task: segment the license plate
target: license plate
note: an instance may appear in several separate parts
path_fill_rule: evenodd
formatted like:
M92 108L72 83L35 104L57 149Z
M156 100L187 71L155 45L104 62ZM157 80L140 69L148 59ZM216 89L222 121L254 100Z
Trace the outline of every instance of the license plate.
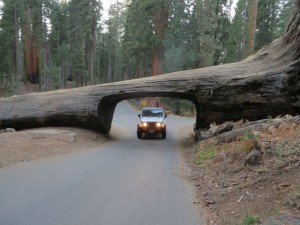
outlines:
M154 134L155 132L155 130L149 130L150 135L151 134Z

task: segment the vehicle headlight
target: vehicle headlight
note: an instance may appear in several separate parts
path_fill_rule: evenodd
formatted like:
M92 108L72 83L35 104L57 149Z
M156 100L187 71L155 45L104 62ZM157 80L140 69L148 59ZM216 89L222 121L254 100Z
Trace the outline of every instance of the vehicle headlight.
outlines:
M158 127L161 127L163 125L160 123L156 123L157 128Z
M145 127L149 126L148 125L145 121L142 125Z

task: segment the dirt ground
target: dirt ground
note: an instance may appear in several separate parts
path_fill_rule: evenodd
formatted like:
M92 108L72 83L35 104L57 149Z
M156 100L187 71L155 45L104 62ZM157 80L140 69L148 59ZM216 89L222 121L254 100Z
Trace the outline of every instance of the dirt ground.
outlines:
M79 151L86 150L90 148L98 146L111 140L114 137L105 137L98 133L82 129L61 127L59 128L52 127L48 128L43 128L26 130L14 132L8 129L8 132L0 132L0 167L2 167L18 163L58 155Z
M292 117L270 120L258 125L251 125L241 122L235 123L232 131L218 135L214 135L194 144L191 137L185 144L185 150L182 154L189 167L191 172L188 178L194 185L197 191L195 204L201 205L204 210L204 216L208 224L225 225L249 225L253 224L276 225L300 225L300 125L299 120L295 123ZM247 156L253 149L257 149L262 155L256 165L245 164L245 160ZM235 130L242 129L247 126L251 130L242 135Z

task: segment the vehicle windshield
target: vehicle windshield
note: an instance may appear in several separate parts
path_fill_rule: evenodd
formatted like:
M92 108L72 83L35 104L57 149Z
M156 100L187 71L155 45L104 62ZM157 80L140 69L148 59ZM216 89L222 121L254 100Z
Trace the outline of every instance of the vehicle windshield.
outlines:
M163 111L160 109L146 109L142 111L142 117L163 117Z

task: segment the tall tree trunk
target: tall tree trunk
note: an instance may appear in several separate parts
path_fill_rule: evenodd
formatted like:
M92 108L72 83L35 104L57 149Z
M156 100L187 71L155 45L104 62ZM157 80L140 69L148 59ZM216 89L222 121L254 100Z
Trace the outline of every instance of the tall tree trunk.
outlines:
M95 53L95 45L93 42L93 46L91 50L90 63L90 70L89 68L90 74L90 84L93 85L95 84L94 77L94 69Z
M32 33L31 24L32 26L31 13L29 7L26 11L25 16L26 14L26 22L23 27L25 51L25 64L26 72L25 81L29 80L30 79L30 75L33 74L32 65Z
M39 83L39 49L40 51L39 46L38 39L34 33L33 35L33 39L32 44L33 42L32 49L32 72L33 72L29 81L33 83Z
M88 53L89 51L88 58L89 56L88 62L88 66L90 84L91 85L95 84L95 80L94 75L95 71L93 70L95 70L94 65L95 67L95 62L96 46L96 42L95 44L96 40L94 36L93 36L90 45L89 43L89 48Z
M159 47L158 47L154 49L152 59L152 74L153 76L162 74L163 73L162 70L161 63L162 59L162 55Z
M254 48L255 37L256 29L257 10L258 6L258 0L248 0L248 15L247 34L247 38L246 43L245 56L249 56L249 55L253 54Z
M17 10L15 8L15 39L16 57L16 82L19 82L23 75L23 73L22 52L20 44L19 35L19 28L20 28L18 20Z
M107 76L107 83L112 82L114 82L114 80L112 76L113 76L112 71L111 58L111 54L109 51L108 56L108 61Z
M169 8L164 5L162 5L160 10L154 12L154 30L157 41L156 45L153 50L152 63L152 75L159 75L163 73L161 65L162 65L163 51L163 46L162 41L164 40L167 26L168 24L168 15L169 17L168 9Z
M81 86L85 86L85 76L84 74L86 66L85 57L86 57L85 53L86 47L84 39L82 39L81 48L84 52L82 52L81 59L81 65L80 76L80 80Z
M24 26L24 35L25 51L26 59L25 57L26 73L26 77L29 82L34 83L38 83L39 81L39 42L38 37L40 30L41 29L37 29L34 33L35 24L33 24L32 17L32 13L30 8L28 8L26 12L26 23Z

